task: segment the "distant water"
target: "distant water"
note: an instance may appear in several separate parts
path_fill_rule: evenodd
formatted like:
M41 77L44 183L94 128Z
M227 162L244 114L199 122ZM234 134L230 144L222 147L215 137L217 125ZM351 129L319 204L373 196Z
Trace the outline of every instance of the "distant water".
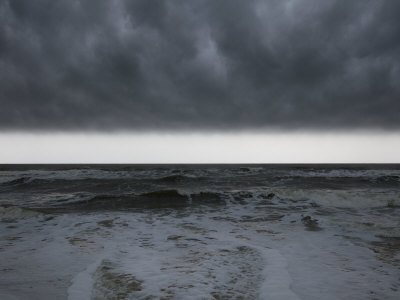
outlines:
M0 299L399 299L400 291L400 165L1 165L0 171Z

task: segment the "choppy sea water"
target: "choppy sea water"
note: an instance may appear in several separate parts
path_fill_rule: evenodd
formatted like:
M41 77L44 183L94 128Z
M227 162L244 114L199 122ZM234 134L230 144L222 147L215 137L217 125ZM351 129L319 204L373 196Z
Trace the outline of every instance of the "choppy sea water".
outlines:
M2 165L0 171L0 299L399 299L400 291L400 165L76 165L20 166Z

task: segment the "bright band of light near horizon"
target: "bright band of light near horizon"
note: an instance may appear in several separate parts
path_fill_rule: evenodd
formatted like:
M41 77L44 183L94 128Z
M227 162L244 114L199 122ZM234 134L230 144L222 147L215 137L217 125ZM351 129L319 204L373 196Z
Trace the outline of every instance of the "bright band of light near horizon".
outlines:
M0 133L0 163L4 164L19 163L170 163L400 163L400 133L236 133L168 133L115 133L111 134L97 133Z

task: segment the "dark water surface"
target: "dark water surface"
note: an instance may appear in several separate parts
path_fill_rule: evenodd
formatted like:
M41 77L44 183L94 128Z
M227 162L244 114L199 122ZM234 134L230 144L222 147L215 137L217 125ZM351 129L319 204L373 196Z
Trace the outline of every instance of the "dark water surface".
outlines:
M400 283L400 164L385 165L0 165L0 299L253 299L398 299Z

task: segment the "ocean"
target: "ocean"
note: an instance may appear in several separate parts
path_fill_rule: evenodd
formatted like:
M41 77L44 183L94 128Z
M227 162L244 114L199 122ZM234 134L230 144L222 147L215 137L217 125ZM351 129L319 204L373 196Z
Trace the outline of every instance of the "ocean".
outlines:
M264 165L0 165L0 299L286 299L400 299L400 165Z

